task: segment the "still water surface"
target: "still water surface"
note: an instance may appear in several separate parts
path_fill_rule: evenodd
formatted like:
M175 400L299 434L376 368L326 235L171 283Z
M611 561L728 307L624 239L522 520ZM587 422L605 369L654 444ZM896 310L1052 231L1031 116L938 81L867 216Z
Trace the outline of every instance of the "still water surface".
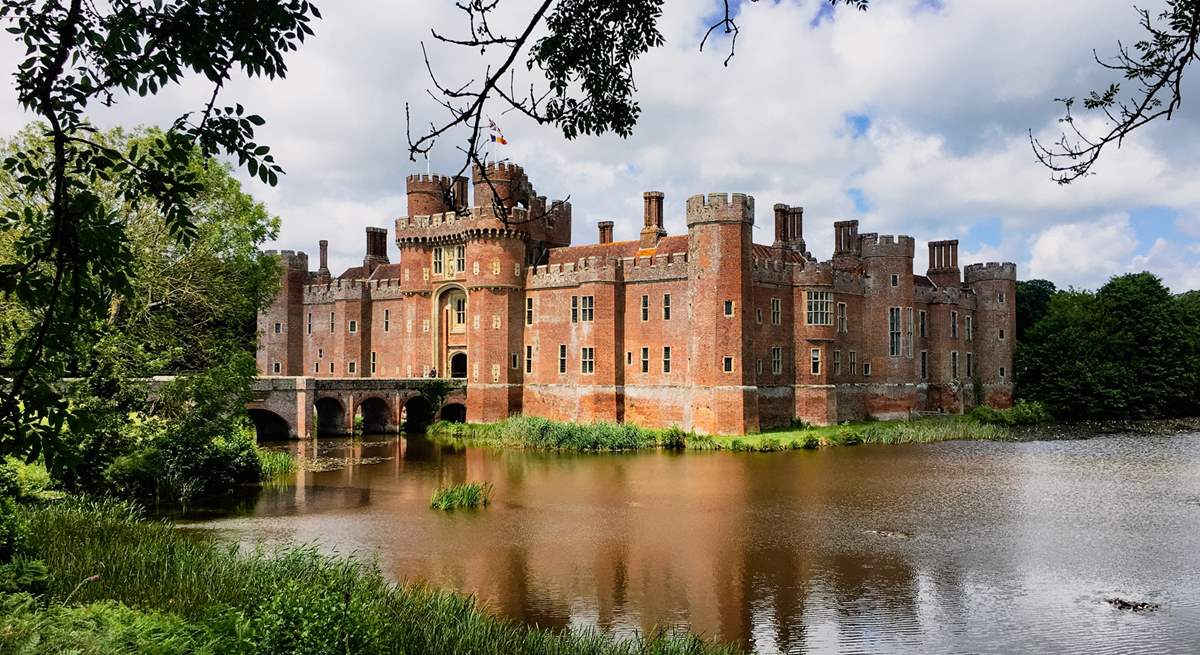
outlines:
M373 557L394 580L423 582L477 594L492 611L519 621L549 627L590 626L625 634L659 625L685 628L759 652L1048 652L1061 653L1200 652L1200 434L1014 443L949 443L907 446L869 446L786 453L662 453L569 455L454 447L416 438L367 437L363 443L327 439L290 446L311 454L371 461L334 471L298 473L295 486L264 490L240 515L197 522L242 542L316 543L327 549ZM495 484L494 504L483 511L444 513L427 508L436 486L481 479ZM1115 609L1104 601L1113 597L1160 603L1159 612L1135 613Z

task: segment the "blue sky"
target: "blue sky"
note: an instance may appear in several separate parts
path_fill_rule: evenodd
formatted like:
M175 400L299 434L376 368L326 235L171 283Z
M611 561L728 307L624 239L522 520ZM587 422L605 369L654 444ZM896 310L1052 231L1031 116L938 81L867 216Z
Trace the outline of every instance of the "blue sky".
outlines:
M769 207L777 202L804 206L806 238L814 256L830 256L833 221L858 217L864 231L909 234L921 241L958 237L963 260L1017 261L1021 277L1046 276L1063 286L1096 287L1113 274L1149 268L1178 290L1200 287L1200 98L1200 73L1191 71L1183 109L1169 124L1151 126L1105 156L1092 177L1066 187L1056 186L1032 158L1027 133L1053 138L1060 111L1053 98L1083 95L1114 80L1091 60L1139 37L1136 15L1126 0L874 0L869 11L830 7L822 0L768 0L737 3L738 54L724 67L729 37L718 33L701 54L699 41L722 7L717 1L666 0L661 27L667 42L635 65L641 117L633 137L584 137L567 142L557 130L493 109L510 143L492 155L523 163L539 193L573 201L575 243L595 242L597 221L614 220L617 238L636 238L641 220L641 193L652 188L666 193L666 228L675 235L685 231L684 200L693 193L748 192L758 200L756 240L770 241ZM424 90L430 85L419 52L431 29L460 34L464 26L452 2L399 3L389 0L324 3L315 36L289 59L289 78L277 82L233 79L221 96L268 118L260 135L289 172L274 189L246 179L246 188L284 220L277 246L315 252L317 239L329 239L334 267L347 267L362 259L364 226L385 226L406 212L403 177L426 168L407 159L403 108L409 103L417 124L442 117ZM191 82L151 100L124 101L91 117L101 125L164 124L207 100L207 85ZM443 80L467 81L502 52L479 56L428 42L434 66ZM461 134L450 134L431 154L433 171L458 170ZM0 102L0 131L11 134L26 122L9 87ZM496 26L520 24L533 0L505 0ZM0 61L15 65L21 46L0 38ZM1153 14L1165 0L1139 2ZM545 82L532 75L517 83ZM915 265L925 266L923 245Z

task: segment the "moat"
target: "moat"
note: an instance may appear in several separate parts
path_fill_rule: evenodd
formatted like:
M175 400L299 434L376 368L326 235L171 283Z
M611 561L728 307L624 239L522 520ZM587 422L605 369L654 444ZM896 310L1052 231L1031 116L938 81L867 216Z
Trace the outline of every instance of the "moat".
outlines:
M545 627L587 626L625 634L657 625L683 627L760 652L1197 652L1200 642L1200 434L1171 436L1105 436L1082 440L1015 443L959 442L912 446L869 446L770 454L664 453L568 455L455 447L417 438L366 437L360 442L329 439L287 446L358 462L337 471L298 473L296 485L265 489L235 516L184 523L246 543L308 543L374 558L391 578L476 593L498 614ZM427 508L435 486L480 479L495 484L494 503L483 511L442 513ZM1106 602L1114 598L1156 603L1157 612L1122 611Z

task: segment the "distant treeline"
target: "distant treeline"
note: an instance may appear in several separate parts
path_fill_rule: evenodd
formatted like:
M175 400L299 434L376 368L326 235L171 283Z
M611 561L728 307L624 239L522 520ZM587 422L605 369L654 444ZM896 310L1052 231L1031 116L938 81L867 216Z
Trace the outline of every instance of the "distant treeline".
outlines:
M1047 280L1032 280L1017 283L1018 344L1015 366L1018 398L1043 402L1059 420L1200 416L1200 290L1176 296L1151 272L1116 276L1097 291L1060 290Z

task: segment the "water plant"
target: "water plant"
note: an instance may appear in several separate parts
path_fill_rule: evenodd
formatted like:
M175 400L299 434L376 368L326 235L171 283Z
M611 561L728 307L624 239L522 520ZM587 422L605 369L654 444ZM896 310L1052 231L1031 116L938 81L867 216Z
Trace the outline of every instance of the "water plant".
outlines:
M295 473L298 467L296 458L288 452L260 449L258 451L262 473L261 479L265 483L277 481Z
M490 498L493 488L490 482L468 482L436 489L432 495L430 503L431 508L446 511L450 511L458 509L472 509L480 507L486 507L490 502Z
M384 654L525 653L628 655L671 653L702 655L738 652L691 635L657 632L624 640L590 630L553 631L518 625L488 614L472 596L389 582L376 565L351 557L323 555L310 547L250 551L218 542L212 535L182 532L168 523L143 521L135 508L124 503L72 501L22 509L33 527L29 545L33 556L45 560L51 573L44 598L34 602L27 596L0 596L0 611L9 627L0 631L0 653L62 652L257 653L267 652Z

